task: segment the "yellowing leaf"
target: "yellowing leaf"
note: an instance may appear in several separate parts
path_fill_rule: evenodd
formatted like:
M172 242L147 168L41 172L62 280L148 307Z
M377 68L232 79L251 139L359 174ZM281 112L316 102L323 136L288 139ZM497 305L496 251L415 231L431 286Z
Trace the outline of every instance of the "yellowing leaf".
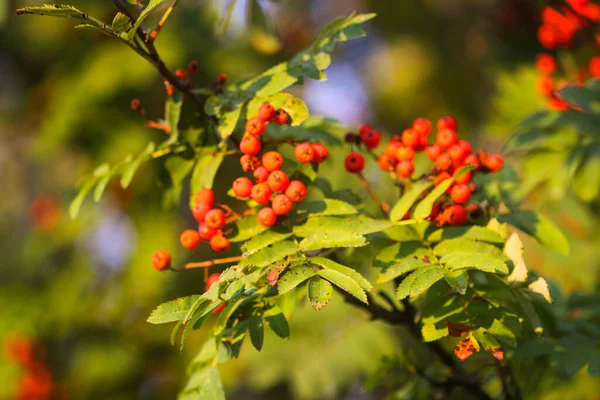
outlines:
M543 296L546 301L550 304L552 303L552 299L550 294L548 285L545 279L540 277L535 281L529 285L529 289L536 293L537 293Z

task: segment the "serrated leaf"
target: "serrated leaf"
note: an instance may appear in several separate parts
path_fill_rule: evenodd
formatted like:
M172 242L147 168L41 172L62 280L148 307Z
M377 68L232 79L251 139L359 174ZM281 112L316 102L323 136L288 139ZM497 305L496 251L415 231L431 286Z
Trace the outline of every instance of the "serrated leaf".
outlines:
M386 220L373 219L362 215L354 215L345 217L333 216L321 216L309 217L305 224L294 226L293 233L301 238L307 236L312 233L342 228L360 235L366 235L372 233L379 232L394 226L393 222Z
M235 228L233 234L227 238L232 242L240 242L248 240L261 233L267 230L268 228L258 223L256 215L249 215L235 221Z
M152 324L159 324L183 320L191 308L196 302L200 296L198 295L192 295L163 303L153 310L147 321Z
M484 328L479 328L472 331L473 335L474 335L478 342L482 344L485 350L488 350L500 348L501 346L497 339L488 331Z
M427 241L434 242L455 238L462 238L483 241L483 242L496 243L500 244L506 242L500 234L493 230L485 227L475 225L473 226L452 226L441 228L433 232L427 237Z
M242 293L243 293L245 285L241 280L235 280L229 284L225 292L222 296L223 300L227 301L235 298Z
M216 367L211 366L194 370L186 385L178 396L178 400L225 400L225 397L219 372Z
M322 199L324 200L304 201L298 205L298 213L307 213L312 216L321 215L346 215L357 214L358 212L354 207L347 203L339 200L331 199Z
M377 279L377 283L384 283L392 280L402 275L419 268L428 266L437 262L436 258L429 248L428 248L421 242L411 241L394 244L383 249L376 257L374 261L374 266L382 269L379 273Z
M452 239L441 242L434 248L435 255L440 257L440 262L452 270L456 270L468 268L474 268L485 272L496 273L504 273L508 274L508 268L505 262L506 258L500 250L492 245L486 243L460 238L462 239Z
M114 18L112 24L112 28L115 33L119 34L125 31L131 27L132 23L130 18L124 14L120 12L118 12Z
M435 283L444 277L444 269L439 265L431 265L426 267L420 268L412 272L412 273L402 280L396 291L396 296L398 300L402 300L407 297L416 297L425 291Z
M423 219L428 217L431 213L434 204L437 199L442 196L455 180L455 179L466 173L476 168L472 165L468 165L461 168L457 171L454 174L451 179L447 179L442 182L436 187L420 202L419 202L414 211L413 217L417 219Z
M411 210L410 209L418 199L420 195L433 185L433 182L429 180L423 180L417 182L413 184L409 191L404 194L396 204L395 204L390 213L390 217L391 221L396 222L402 220L407 211Z
M242 248L246 255L252 254L264 248L276 243L284 240L290 237L292 233L282 228L277 227L273 227L253 237L242 245Z
M199 157L194 167L192 174L190 192L190 205L195 207L195 195L203 188L212 188L214 183L215 178L224 158L223 154L214 155L218 152L217 146L210 148L205 148L204 150L214 149L214 154L204 154Z
M261 351L264 341L264 322L262 316L258 315L252 315L249 319L249 328L250 338L252 343L256 350Z
M305 238L299 243L299 247L304 251L315 250L326 248L343 247L359 247L367 244L366 238L354 232L340 229L330 229L311 233L305 236Z
M312 267L305 265L302 265L288 269L286 273L281 277L279 279L277 284L278 292L281 295L286 293L293 289L303 282L312 277L316 275L316 273Z
M540 277L535 281L528 286L528 288L534 292L540 294L550 305L552 302L552 300L547 282L544 278Z
M444 278L449 285L460 294L463 295L466 293L468 286L469 280L469 276L467 271L463 270L456 271L444 271Z
M291 241L283 241L274 244L270 247L266 247L247 257L244 263L247 264L262 267L272 264L286 257L297 253L299 249L295 243Z
M543 245L550 249L555 250L565 255L569 253L569 243L564 235L551 221L534 211L529 210L527 211L521 211L508 214L502 214L497 217L500 222L505 222L532 236Z
M316 273L321 277L326 279L343 290L347 292L359 300L368 305L368 300L365 292L357 282L349 276L341 272L331 269L321 269Z
M181 92L177 92L170 96L167 100L165 106L165 118L170 128L170 134L169 139L160 147L164 147L168 145L176 142L179 137L179 122L181 117L181 113L183 104L183 95Z
M139 168L141 164L147 162L150 158L156 147L154 143L152 142L147 145L147 146L143 152L124 170L120 183L123 188L127 188L131 182L136 172Z
M342 265L329 259L322 257L313 257L309 259L311 263L319 266L325 268L335 270L349 276L358 283L360 287L367 291L371 291L373 287L369 281L365 277L355 270L351 268Z
M275 306L265 312L263 316L266 322L276 335L282 338L289 338L290 334L289 325L285 316L281 310L278 306Z
M331 284L326 280L318 276L313 276L310 280L308 284L308 296L312 306L316 311L320 311L322 309L328 304L331 299L333 292L333 288Z

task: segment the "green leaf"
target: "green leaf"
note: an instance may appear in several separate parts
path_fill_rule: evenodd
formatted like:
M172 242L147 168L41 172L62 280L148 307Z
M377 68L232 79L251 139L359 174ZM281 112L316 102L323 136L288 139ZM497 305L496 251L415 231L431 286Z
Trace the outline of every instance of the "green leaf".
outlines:
M297 126L309 118L309 112L305 103L300 99L288 93L282 93L277 93L273 95L262 97L255 97L248 103L247 110L247 119L248 119L258 116L258 110L263 103L269 103L276 109L282 109L289 114L291 121L291 125Z
M214 154L202 154L194 167L191 180L190 197L190 204L194 207L195 198L196 194L203 188L212 188L214 183L215 178L219 168L223 162L224 154L214 155L219 150L215 147L211 147L210 150L214 149Z
M314 233L343 228L344 230L351 231L360 235L366 235L372 233L379 232L394 226L393 222L386 220L373 219L362 215L341 217L337 216L321 216L309 217L305 224L294 226L293 233L300 237L304 237Z
M557 251L565 255L569 253L569 242L560 230L548 219L533 210L521 211L512 213L499 215L497 218L500 222L504 222L509 224L534 237L539 242L546 247Z
M183 324L183 321L178 321L174 328L173 329L170 336L170 343L173 347L174 346L175 340L180 329Z
M132 161L131 153L123 160L111 168L109 172L107 173L97 181L95 190L94 191L94 201L99 202L108 184L113 176L120 174L123 169Z
M306 201L299 204L297 208L299 213L307 213L312 216L319 215L346 215L357 214L358 212L354 207L347 203L339 200L329 199L322 199L324 200Z
M142 11L139 15L132 29L128 33L126 40L130 41L134 39L137 30L141 25L146 18L159 6L165 1L163 0L150 0L148 4Z
M268 228L258 223L256 215L249 215L235 221L235 228L233 234L227 238L232 242L240 242L248 240L263 232L267 230Z
M258 315L252 315L249 319L249 328L250 338L252 343L256 350L261 351L264 341L264 322L262 316Z
M195 370L189 379L186 385L178 397L178 400L225 400L225 396L219 372L217 368L212 366Z
M413 184L409 191L404 194L396 204L395 204L390 213L390 217L391 221L396 222L401 220L419 198L424 191L433 186L433 182L429 180L423 180L417 182Z
M223 300L229 301L235 298L244 292L245 284L240 280L235 280L229 284L225 292L222 296Z
M329 229L311 233L306 236L299 244L300 248L305 251L312 250L316 250L324 248L345 247L358 247L366 245L367 243L366 239L359 234L350 231L339 229Z
M329 302L332 296L333 288L331 284L327 281L318 276L313 276L310 280L308 284L308 296L312 306L316 311L319 311L325 307Z
M452 239L441 242L434 248L434 252L440 258L440 262L453 270L457 270L469 268L473 268L492 273L508 273L508 268L505 262L506 256L498 248L486 243L460 238L462 239Z
M369 281L365 277L355 270L351 268L342 265L329 259L322 257L310 257L310 262L323 268L330 269L340 272L348 276L357 282L361 288L362 288L366 291L371 291L373 287Z
M112 28L115 33L119 34L125 31L131 27L132 23L130 18L124 14L120 12L118 12L114 18L112 24Z
M550 295L549 287L545 279L541 277L535 281L531 283L528 287L531 291L540 295L545 299L547 303L551 304L552 302L551 293Z
M273 227L253 237L242 245L242 249L246 255L252 254L264 248L286 239L290 237L292 233L282 228L278 227Z
M81 186L77 195L72 201L69 206L69 214L72 219L76 218L80 210L82 204L90 190L92 189L96 181L93 177L88 177Z
M192 295L163 303L153 310L147 321L152 324L160 324L183 320L186 316L191 308L199 298L199 295Z
M161 147L165 147L167 145L175 143L179 137L179 130L178 126L180 120L183 103L183 95L181 92L177 92L169 97L165 105L165 118L171 130L169 138Z
M476 168L472 165L468 165L459 169L453 176L453 177L442 182L429 193L416 207L412 216L417 219L423 219L428 217L431 213L434 204L437 199L442 196L455 180L455 179L466 173Z
M482 344L485 350L497 349L501 347L501 346L497 339L488 331L484 328L479 328L472 331L475 338L480 344Z
M377 283L384 283L392 280L402 275L422 267L426 267L437 262L436 258L429 248L428 248L421 242L411 241L409 242L396 243L383 249L375 258L373 265L378 268L382 268L377 277Z
M486 330L497 339L510 346L514 348L517 344L515 335L505 324L498 320L494 320L491 327Z
M452 226L441 228L433 232L427 237L427 241L432 242L438 242L444 240L456 238L462 238L482 241L492 243L504 243L504 238L499 234L493 230L485 227L475 225L473 226Z
M307 265L301 265L290 269L281 277L279 279L277 284L278 292L281 295L286 293L293 289L303 282L312 277L316 275L316 273L313 268Z
M467 271L463 270L456 271L444 271L444 278L449 285L460 294L463 295L466 293L469 281L469 276Z
M597 377L600 376L600 351L596 350L591 356L589 365L588 370L589 375L593 377Z
M24 15L29 14L64 18L68 18L94 27L101 30L109 29L102 22L97 20L94 18L70 5L54 4L46 4L39 6L30 6L17 9L16 14L19 15Z
M282 259L297 253L299 249L295 243L291 241L284 241L273 244L271 247L266 247L251 255L244 260L244 264L253 265L259 267L264 267Z
M600 143L596 143L589 146L584 159L574 175L572 182L572 187L575 193L584 201L590 202L599 197L600 191Z
M350 294L362 302L368 305L368 300L365 292L357 282L349 276L341 272L331 269L321 269L316 273L321 277L326 279L332 283Z
M147 146L143 152L124 170L120 183L123 188L127 188L131 182L136 172L139 168L141 164L146 162L150 159L152 154L155 151L156 145L152 142L147 145Z
M263 316L266 322L276 335L282 338L287 338L290 336L290 332L289 325L285 316L281 310L278 306L275 306L265 312Z
M407 297L416 297L431 287L436 282L444 278L444 274L445 270L439 265L431 265L416 270L402 280L396 291L396 296L398 300L402 300Z
M430 342L438 340L443 338L449 335L447 327L444 323L439 329L436 325L432 324L423 324L421 331L422 335L425 342Z

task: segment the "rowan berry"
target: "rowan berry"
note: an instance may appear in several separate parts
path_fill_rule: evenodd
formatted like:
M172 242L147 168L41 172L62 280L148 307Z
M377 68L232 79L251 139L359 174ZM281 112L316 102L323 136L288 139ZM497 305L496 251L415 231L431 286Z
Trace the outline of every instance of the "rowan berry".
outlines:
M557 62L553 55L543 53L536 56L536 65L537 69L541 74L546 75L550 75L555 72L557 66Z
M254 170L260 166L260 161L256 156L252 155L243 155L240 159L240 163L244 172L248 172Z
M466 156L465 152L463 148L463 147L458 144L453 144L448 150L448 155L454 160L456 164L460 164L464 159Z
M416 148L416 149L420 151L425 149L428 145L428 140L426 135L420 135L419 144Z
M225 225L226 217L224 211L220 209L212 209L206 214L205 219L205 224L209 227L213 229L222 229Z
M452 225L461 225L465 223L467 218L467 214L465 208L461 205L454 205L444 210L444 220Z
M363 133L360 133L361 139L363 143L366 147L371 149L376 147L380 144L381 140L381 134L377 131L373 129L370 130Z
M437 175L434 181L434 185L437 186L441 184L444 181L453 177L447 172L441 172L441 173Z
M432 145L427 147L426 147L425 151L426 155L429 160L434 161L442 154L443 150L439 145Z
M297 160L302 163L311 163L314 158L314 150L311 144L307 143L302 143L295 146L294 154Z
M218 306L211 312L213 315L217 315L222 312L226 305L227 304L223 303Z
M263 183L259 183L253 186L251 193L251 196L253 200L260 204L265 204L269 202L272 192L268 184L265 182Z
M314 155L313 162L317 163L321 163L327 159L329 155L328 149L323 145L319 143L315 143L310 146L312 146Z
M470 154L465 157L464 162L465 165L473 165L477 167L479 167L480 163L479 158L474 154Z
M231 244L229 240L224 236L222 232L219 231L211 238L209 243L212 249L217 252L224 252L228 250L229 250Z
M279 109L275 111L273 118L273 122L280 125L286 124L289 120L289 115L286 111L282 109Z
M385 171L392 171L395 169L396 161L395 159L390 158L387 154L383 153L378 158L378 164L381 169Z
M262 165L270 172L280 169L283 164L283 158L280 153L274 151L270 151L265 153L262 157Z
M280 170L270 172L269 178L268 176L267 182L270 188L274 192L280 192L286 190L289 185L289 179L286 173Z
M172 84L167 81L164 82L164 83L167 95L170 97L174 95L177 90L176 89Z
M191 250L197 247L199 244L201 240L199 233L197 231L188 229L183 232L180 236L180 242L182 245L184 247Z
M465 153L465 157L466 156L472 153L472 148L470 143L464 140L460 140L456 143L461 147L462 147Z
M217 229L210 228L205 222L203 222L199 224L199 226L198 230L201 238L207 240L209 240L218 232Z
M264 166L260 166L254 171L253 175L257 183L259 183L266 182L268 178L269 174L269 172Z
M477 203L471 203L465 207L465 209L467 213L469 218L473 219L477 219L482 216L483 212L483 210L479 204Z
M300 180L295 180L290 183L288 187L285 191L285 195L293 202L298 202L302 201L306 197L307 191L306 187Z
M152 264L155 269L159 271L163 271L170 268L171 262L171 258L170 254L164 251L158 251L153 254L152 260Z
M453 161L450 155L446 153L442 154L436 159L435 164L439 169L443 171L447 171L452 167L453 163Z
M490 170L493 172L496 172L502 169L504 164L503 160L501 156L497 154L491 154L486 161L485 166Z
M394 160L396 160L397 152L398 150L402 145L400 141L396 141L392 140L387 145L384 150L384 154L385 154L389 157Z
M592 77L596 78L600 77L600 56L595 56L590 60L589 65L589 71L592 76Z
M407 147L403 146L398 149L396 158L400 161L412 161L415 157L416 153L414 149L410 147Z
M357 153L349 153L345 159L345 167L348 172L355 173L359 173L363 170L365 162L364 158L361 154Z
M475 183L470 183L468 184L469 190L472 192L470 193L475 193L477 191L477 187Z
M193 208L192 213L192 214L194 218L197 222L203 222L207 212L210 211L211 207L206 204L202 203L197 203L195 207Z
M351 132L345 133L344 140L346 143L359 144L362 142L361 136Z
M361 136L373 130L373 129L370 125L364 124L359 127L359 135Z
M420 135L415 129L411 128L405 130L402 134L401 139L403 145L409 147L414 148L420 145Z
M468 184L471 178L471 173L467 171L468 172L465 172L456 178L455 177L455 182L458 184Z
M141 101L137 98L135 98L131 100L130 106L133 111L139 111L141 108Z
M543 96L551 96L553 93L555 88L554 86L554 82L550 77L542 76L541 76L537 79L536 84L536 90Z
M248 134L255 136L259 136L264 134L265 128L265 124L263 120L262 121L259 117L255 117L250 119L246 122L245 129Z
M217 85L225 85L227 81L227 75L223 73L219 73L216 78L216 81Z
M266 123L272 119L275 113L275 110L273 106L268 103L263 103L259 109L258 114L258 118L264 122Z
M180 68L175 71L175 75L180 79L183 80L187 79L188 75L188 71L186 69Z
M273 198L272 205L273 212L277 215L284 215L291 211L293 203L289 197L284 194L278 194Z
M417 118L413 123L413 129L417 131L420 135L425 136L429 134L431 130L431 123L429 120L422 118Z
M456 184L452 189L450 194L453 201L458 204L463 204L467 202L470 198L471 196L471 192L466 184Z
M449 129L456 132L458 130L458 126L457 122L453 117L449 116L446 116L437 121L437 127L438 131L443 131L441 130Z
M254 155L258 154L261 148L261 141L255 136L249 134L243 137L240 143L240 150L243 154L250 155Z
M408 178L409 177L413 174L414 170L414 165L412 161L401 161L397 164L396 169L396 171L400 177L404 178Z
M276 215L273 209L269 207L267 207L262 209L258 212L257 219L258 223L263 226L268 227L270 227L276 223Z
M221 274L219 273L212 273L208 278L205 283L205 290L208 291L213 284L218 282L221 276Z
M207 205L212 208L214 204L215 198L214 192L212 189L206 188L202 188L197 194L195 199L197 204L200 203Z
M188 71L191 73L195 73L199 72L200 66L198 61L194 60L188 64Z
M237 197L244 198L249 198L251 191L253 185L250 179L245 177L239 177L233 182L232 187L233 191Z
M457 136L455 131L448 129L443 129L437 133L436 139L436 143L441 147L444 149L447 149L457 142Z

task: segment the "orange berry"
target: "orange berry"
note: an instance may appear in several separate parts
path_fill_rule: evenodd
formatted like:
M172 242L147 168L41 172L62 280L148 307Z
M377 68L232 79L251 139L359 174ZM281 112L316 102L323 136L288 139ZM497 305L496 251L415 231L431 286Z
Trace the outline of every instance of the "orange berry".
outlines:
M270 227L276 223L276 219L277 217L273 209L269 207L267 207L262 209L258 212L257 219L258 223L263 226Z
M466 156L464 162L465 165L474 165L478 167L479 167L480 163L479 158L474 154L470 154Z
M442 154L443 150L439 145L432 145L427 147L426 147L425 151L426 155L429 160L434 161Z
M270 172L280 169L283 164L283 158L279 152L273 151L269 151L262 156L262 163L265 168Z
M364 158L361 154L357 153L349 153L345 159L345 167L348 172L355 173L359 173L363 170L365 162Z
M237 197L244 198L249 198L251 191L253 185L250 179L245 177L239 177L233 182L232 187L233 191Z
M458 184L466 184L470 181L471 177L471 173L467 171L468 172L465 172L454 180Z
M256 180L257 183L262 183L267 181L269 175L269 171L263 166L259 166L254 172L253 175Z
M219 273L214 273L210 275L205 283L205 290L208 291L213 284L218 282L221 276L221 274Z
M312 146L314 155L313 162L317 163L321 163L327 159L329 155L327 148L323 145L319 143L315 143L310 146Z
M259 117L255 117L250 119L246 122L245 129L248 134L255 136L259 136L263 134L264 134L265 128L265 124L263 120L262 121Z
M456 132L458 130L458 126L457 122L453 117L449 116L446 116L437 121L437 127L438 131L443 131L441 130L449 129Z
M223 73L219 73L216 78L216 81L217 85L225 85L227 81L227 75Z
M278 194L273 198L272 205L273 212L277 215L284 215L291 211L293 204L290 198L284 194Z
M448 153L453 160L458 164L461 163L466 156L466 154L463 148L463 147L458 144L454 144L448 149Z
M206 223L202 222L203 223L199 223L199 225L198 230L201 238L206 240L210 240L217 232L217 230L209 227Z
M364 124L359 127L359 135L361 136L374 129L370 126L366 124Z
M280 170L272 172L268 177L267 182L270 188L274 192L280 192L286 190L289 185L289 179L286 173Z
M194 60L188 64L188 71L191 73L195 73L199 72L199 70L200 66L198 61Z
M555 72L557 66L557 62L553 55L543 53L537 55L536 60L536 66L539 72L544 75L550 75Z
M203 222L205 218L207 212L210 211L211 207L207 204L203 203L197 203L193 210L192 209L192 214L194 218L197 222Z
M158 251L153 254L152 260L152 264L155 269L159 271L163 271L170 268L171 262L171 258L170 254L164 251Z
M429 134L431 130L431 123L429 120L422 118L417 118L413 123L413 129L417 131L420 135L425 136Z
M294 154L297 160L302 163L311 163L314 158L314 150L310 143L302 143L295 146Z
M240 143L240 150L243 154L248 155L254 155L258 154L261 148L261 141L257 137L250 134L243 137Z
M589 67L589 71L592 76L596 78L600 77L600 56L595 56L590 60Z
M191 250L197 247L199 244L201 240L200 235L197 231L188 229L183 232L180 236L180 242L182 245L184 247Z
M218 232L211 238L209 243L212 249L217 252L223 252L228 251L231 245L230 241L221 233L223 232Z
M457 136L455 131L453 130L447 129L443 129L437 133L436 139L436 143L441 147L444 149L447 149L457 142Z
M260 204L265 204L269 202L272 192L269 186L266 182L262 182L264 183L259 183L253 186L251 193L251 196L253 200Z
M493 172L495 172L500 171L503 167L504 162L501 156L497 154L490 154L488 158L485 163L485 166Z
M450 194L453 201L458 204L463 204L467 202L470 198L471 194L471 192L467 185L463 184L456 184L452 189Z
M202 188L196 196L195 200L196 200L197 205L199 203L205 204L212 208L214 204L215 198L214 192L212 189L206 188Z
M244 172L248 172L254 170L260 166L260 161L256 156L252 155L246 155L248 154L244 155L240 158L240 163Z
M396 171L400 177L407 178L411 176L413 174L414 170L414 164L410 161L400 161L396 167Z
M414 129L410 128L405 130L402 134L401 139L403 145L409 147L414 148L420 145L420 136L418 132Z
M447 171L452 167L453 163L453 161L450 155L446 153L442 154L436 159L435 164L439 169L443 171Z
M537 79L536 84L536 90L543 96L549 96L553 94L554 90L554 84L553 80L549 77L545 76L541 76Z
M212 209L206 214L205 219L205 223L209 228L216 229L220 229L224 227L226 219L224 211L220 209Z
M187 79L188 75L188 71L186 69L180 68L175 71L176 76L180 79L183 80Z
M462 147L465 153L465 156L471 154L472 152L472 148L470 143L464 140L459 140L457 144L461 147Z
M263 103L259 109L258 114L258 118L264 122L266 122L270 121L273 117L275 113L275 110L273 106L267 103Z
M391 171L395 170L396 160L391 158L386 154L384 153L379 156L378 160L378 164L381 169L385 171Z
M302 201L306 197L307 191L306 187L300 180L295 180L290 183L288 187L285 191L285 195L293 202L298 202Z
M397 153L398 149L402 146L401 142L395 141L390 141L387 145L384 150L384 154L385 154L389 157L394 160L396 160Z
M217 315L222 312L226 305L227 304L223 303L218 306L211 312L213 315Z
M280 125L286 124L289 120L289 115L286 111L282 109L279 109L275 111L272 121Z
M403 146L398 149L396 158L400 161L412 161L415 157L416 153L414 149L410 147L407 147Z

